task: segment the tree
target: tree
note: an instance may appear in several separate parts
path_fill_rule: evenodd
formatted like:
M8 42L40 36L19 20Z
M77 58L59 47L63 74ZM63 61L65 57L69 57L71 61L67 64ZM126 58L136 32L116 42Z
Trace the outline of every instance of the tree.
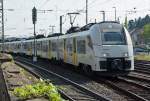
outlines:
M127 17L126 15L125 20L124 26L128 29L128 24Z
M149 42L150 38L150 24L146 24L144 27L144 30L143 35L146 42L147 44Z
M128 29L131 30L135 29L136 28L141 28L145 25L150 23L150 16L148 15L147 15L143 18L139 17L138 19L133 20L129 20L128 25Z
M130 30L134 29L135 25L134 27L134 20L129 20L128 25L128 29Z

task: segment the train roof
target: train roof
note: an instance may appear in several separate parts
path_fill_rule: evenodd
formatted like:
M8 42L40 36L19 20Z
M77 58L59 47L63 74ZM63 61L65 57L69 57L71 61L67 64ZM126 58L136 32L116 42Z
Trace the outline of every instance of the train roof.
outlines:
M99 22L98 24L107 23L112 23L121 24L117 21L101 21L103 22Z
M55 33L51 35L48 36L50 37L37 39L35 40L40 41L51 39L51 40L56 39L60 37L63 38L70 37L79 36L80 34L80 36L88 34L88 32L86 34L85 31L87 31L94 25L97 24L112 23L121 24L119 22L115 21L102 21L104 22L94 23L90 23L82 27L75 27L71 29L70 27L70 30L72 30L67 32L69 33L63 34L59 33ZM30 42L34 40L35 39L31 39L29 40L21 40L22 43L23 42ZM21 42L19 41L14 41L10 42L5 42L8 43L16 43ZM84 33L85 34L82 33L83 31Z

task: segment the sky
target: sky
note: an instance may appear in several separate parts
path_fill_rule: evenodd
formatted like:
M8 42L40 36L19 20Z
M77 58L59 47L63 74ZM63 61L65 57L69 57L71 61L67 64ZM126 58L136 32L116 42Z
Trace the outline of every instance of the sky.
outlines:
M67 29L69 29L70 25L69 20L70 22L69 17L67 14L68 13L80 11L80 12L79 16L78 14L74 23L75 26L81 26L85 25L85 4L86 0L4 0L4 11L5 31L5 37L28 37L33 35L32 13L32 9L34 6L38 9L37 18L36 29L36 33L39 34L45 33L47 35L51 33L53 29L49 26L55 26L54 28L54 32L59 32L59 18L62 14L63 16L63 32L65 33ZM105 10L106 14L106 20L113 20L115 19L114 8L112 7L116 7L117 14L117 18L119 18L121 23L123 23L126 15L127 15L128 19L128 20L133 19L140 17L144 17L146 14L150 14L150 0L88 0L89 7L88 8L88 13L89 11L88 18L88 22L95 22L95 18L97 22L101 22L103 18L102 15L101 11ZM52 11L48 11L44 12L39 10L54 10ZM137 11L130 13L126 11L128 11ZM9 11L9 9L14 9L13 11Z

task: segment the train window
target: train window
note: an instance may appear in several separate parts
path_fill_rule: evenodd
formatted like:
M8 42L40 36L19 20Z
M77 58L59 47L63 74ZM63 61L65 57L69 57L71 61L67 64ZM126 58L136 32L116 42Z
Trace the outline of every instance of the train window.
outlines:
M73 41L74 53L76 53L76 38L73 38Z
M78 40L77 43L77 49L78 53L82 54L86 54L86 41L84 40Z
M113 45L111 44L117 45L115 44L120 45L124 45L125 43L125 38L122 32L103 32L102 34L102 38L103 44L108 45L106 44L110 44Z
M49 51L51 51L51 40L50 39L48 44L49 46Z
M64 39L64 51L66 48L66 39Z
M93 49L93 47L92 40L90 36L87 36L87 43L90 48Z
M26 44L25 42L24 47L27 51L27 43Z
M41 42L37 42L37 50L40 51L41 49Z
M71 41L73 40L67 40L67 49L68 51L72 51L73 46L71 45L73 45Z
M63 41L59 41L61 42L57 42L59 43L59 48L58 46L59 51L63 51L63 46L64 48L63 43Z
M30 42L30 48L31 50L33 45L32 44L34 43Z
M52 51L56 51L56 43L54 42L52 42Z
M84 31L88 30L95 24L97 23L90 23L86 25L81 28L80 27L80 31Z
M47 42L42 42L42 48L43 52L47 52L48 51L48 47Z

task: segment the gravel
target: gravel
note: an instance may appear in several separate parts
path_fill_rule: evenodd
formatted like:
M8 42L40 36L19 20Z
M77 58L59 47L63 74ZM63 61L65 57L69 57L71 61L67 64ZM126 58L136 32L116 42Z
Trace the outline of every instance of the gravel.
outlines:
M73 68L73 67L68 65L66 66L65 64L65 67L66 68L61 68L59 67L64 67L64 66L54 65L51 64L50 61L41 59L38 59L38 63L35 64L39 64L38 65L50 70L55 72L63 76L68 78L69 79L73 81L90 89L91 90L96 92L102 95L107 98L112 100L113 101L127 101L132 98L130 98L118 91L117 91L110 87L102 83L98 83L92 80L87 77L84 77L86 76L79 74L81 73L74 72L74 69L73 70L71 69L68 70L68 68ZM27 61L31 62L32 60L32 58L28 57L30 58L27 59L31 59Z

